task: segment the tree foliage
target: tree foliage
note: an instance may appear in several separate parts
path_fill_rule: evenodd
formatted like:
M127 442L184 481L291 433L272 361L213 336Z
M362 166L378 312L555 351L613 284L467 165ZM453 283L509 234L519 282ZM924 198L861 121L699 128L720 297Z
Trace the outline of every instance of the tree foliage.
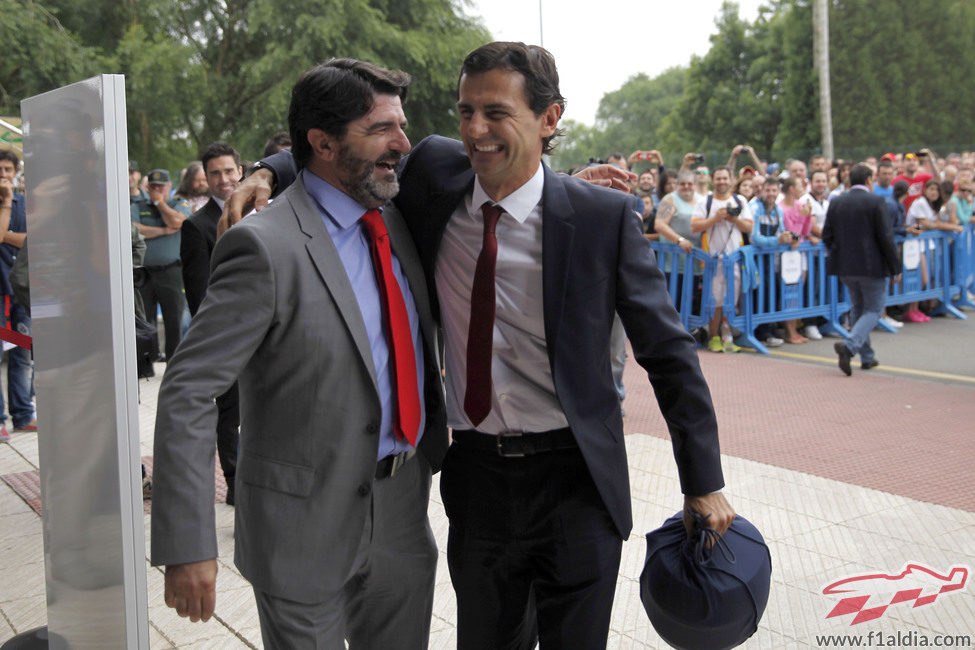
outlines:
M0 115L20 115L20 100L47 91L69 82L80 80L96 72L103 62L96 49L84 46L76 36L63 26L47 8L31 0L0 0L0 42L3 46L0 62Z
M214 140L227 140L251 160L259 156L269 135L286 128L286 117L291 87L304 70L331 57L355 57L412 73L414 79L406 109L412 139L435 132L450 135L458 133L454 108L457 69L465 54L491 37L480 23L463 16L457 0L299 0L285 3L263 0L46 0L55 28L46 42L53 45L57 34L71 46L43 48L63 52L65 61L33 87L47 90L98 72L122 72L126 77L130 156L146 166L180 168ZM35 73L28 60L23 66L25 77ZM91 65L68 65L69 61L89 61ZM22 4L23 0L0 0L3 4ZM82 51L84 55L68 56L72 51Z
M740 19L736 3L726 2L718 16L709 51L681 70L680 88L662 84L675 71L668 71L653 79L638 74L617 90L605 95L594 127L573 124L557 162L566 167L615 150L660 149L670 165L678 164L684 151L709 152L710 163L724 158L735 144L751 144L764 157L781 161L790 156L807 156L820 148L819 80L813 62L811 0L769 0L752 23ZM914 2L871 4L856 0L831 0L829 7L831 92L834 139L837 155L858 156L921 146L975 148L975 123L967 119L975 102L975 91L965 53L970 50L975 28L975 3L970 0L918 0ZM665 116L650 107L662 105L669 108Z

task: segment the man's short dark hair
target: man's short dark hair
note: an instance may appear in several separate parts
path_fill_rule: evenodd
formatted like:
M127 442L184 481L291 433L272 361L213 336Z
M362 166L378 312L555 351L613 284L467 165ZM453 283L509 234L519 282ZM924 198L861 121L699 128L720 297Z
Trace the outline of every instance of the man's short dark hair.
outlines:
M375 94L395 95L405 102L411 78L406 72L385 69L372 63L347 58L330 60L306 71L293 87L288 119L292 150L296 163L300 166L306 165L312 158L312 149L306 137L311 129L319 129L336 138L344 138L349 123L366 115L373 107Z
M851 168L850 175L850 180L851 186L861 185L865 185L868 180L873 177L873 173L869 166L863 163L858 163Z
M726 171L733 179L735 175L731 167L727 165L717 165L711 172L711 178L713 179L718 171Z
M468 54L463 63L458 80L458 90L461 76L487 72L498 68L519 73L524 77L527 103L536 117L540 115L554 103L560 107L560 115L565 111L565 100L559 89L559 77L554 58L548 50L536 45L529 45L519 42L493 42L480 47ZM543 139L543 154L551 154L555 148L551 141L565 133L562 129L557 129L554 134Z
M0 160L7 160L13 163L15 169L19 169L20 163L20 159L14 151L9 149L7 150L0 150Z
M909 183L902 179L897 181L893 185L893 195L895 200L899 200L908 194L909 190Z
M810 181L818 174L820 174L827 177L828 180L829 175L827 171L825 170L820 169L813 171L810 175Z
M877 163L878 170L882 168L893 168L893 164L892 161L888 160L882 160Z
M288 132L284 131L277 132L267 142L264 149L263 156L265 158L277 153L281 150L292 146L292 141Z
M234 160L235 165L241 167L241 161L239 153L231 146L224 142L214 142L205 150L201 158L202 167L205 173L208 173L208 163L213 159L224 156L232 156Z

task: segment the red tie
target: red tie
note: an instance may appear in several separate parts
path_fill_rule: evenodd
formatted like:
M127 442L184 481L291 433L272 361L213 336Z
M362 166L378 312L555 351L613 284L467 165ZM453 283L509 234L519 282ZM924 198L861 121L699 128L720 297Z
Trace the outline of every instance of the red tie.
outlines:
M484 229L482 249L477 260L471 295L471 307L467 347L466 390L464 404L464 409L474 427L484 421L491 409L492 393L491 365L493 345L493 332L496 309L495 294L495 274L497 251L496 225L503 211L499 206L486 202L482 207Z
M416 360L408 314L402 292L393 272L392 259L387 229L378 210L369 210L361 219L370 235L373 263L383 304L384 322L394 367L394 385L396 393L396 407L395 428L397 437L404 438L415 447L420 421L420 402L418 393Z

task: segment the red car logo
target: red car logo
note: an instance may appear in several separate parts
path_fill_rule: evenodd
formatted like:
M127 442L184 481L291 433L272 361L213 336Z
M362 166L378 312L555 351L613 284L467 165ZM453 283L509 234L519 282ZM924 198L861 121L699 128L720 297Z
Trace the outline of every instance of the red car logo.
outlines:
M879 573L853 576L842 579L823 588L822 594L842 598L825 618L856 614L850 624L853 625L880 618L891 605L913 601L913 608L931 604L942 594L965 590L969 571L968 567L962 566L952 567L946 576L920 564L907 563L899 574L891 575Z

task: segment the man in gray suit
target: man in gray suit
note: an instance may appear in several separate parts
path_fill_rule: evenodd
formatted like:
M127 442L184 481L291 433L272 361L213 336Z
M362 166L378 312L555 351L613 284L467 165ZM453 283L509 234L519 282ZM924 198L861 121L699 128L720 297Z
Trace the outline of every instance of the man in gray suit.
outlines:
M334 60L307 71L294 87L289 117L295 157L303 169L296 181L271 207L229 231L215 245L209 289L191 327L167 369L160 392L155 435L155 482L152 524L152 564L166 566L165 602L183 616L206 620L214 612L217 545L214 524L214 435L217 410L213 400L240 378L241 446L236 477L235 564L254 587L265 648L342 648L347 638L352 648L424 648L428 642L437 551L426 513L432 470L438 469L448 444L434 328L424 279L414 246L398 214L390 207L377 211L399 190L394 168L409 148L402 105L410 77L360 61ZM384 240L393 253L382 258Z

